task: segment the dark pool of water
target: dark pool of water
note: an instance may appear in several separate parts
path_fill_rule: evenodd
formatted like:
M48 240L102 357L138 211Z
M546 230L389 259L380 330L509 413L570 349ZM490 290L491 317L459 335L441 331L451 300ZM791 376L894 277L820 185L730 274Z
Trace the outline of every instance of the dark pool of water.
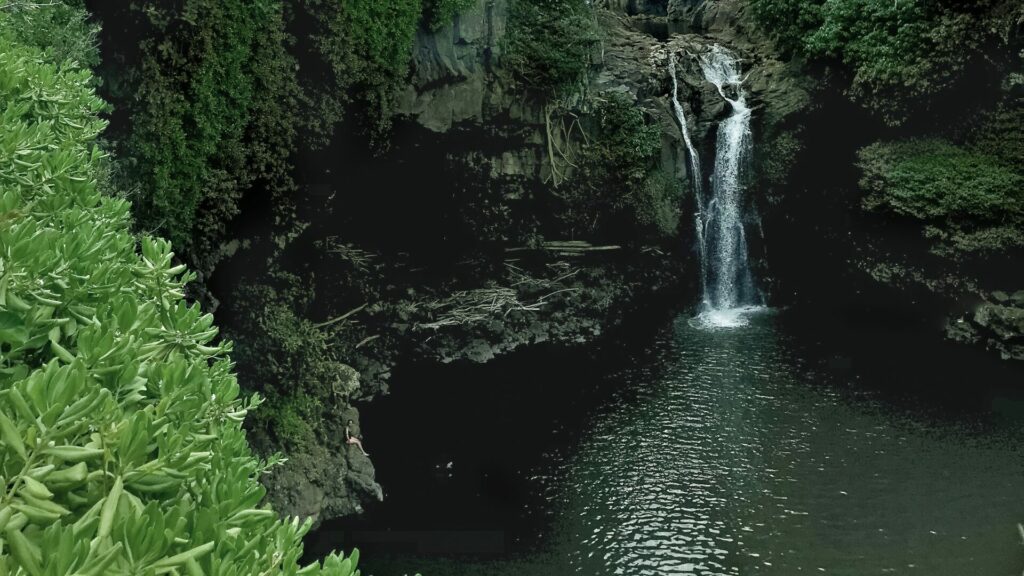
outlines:
M819 338L813 325L768 312L744 328L716 331L696 328L683 316L655 335L627 339L595 358L553 354L544 358L515 358L491 367L460 366L424 371L415 391L412 373L395 382L407 389L373 408L366 427L368 446L379 462L377 475L389 492L388 502L359 519L330 524L309 540L312 548L360 546L364 554L364 574L487 575L837 574L1018 575L1024 567L1024 552L1015 523L1024 519L1024 400L1018 390L1021 372L986 356L882 329L829 339Z

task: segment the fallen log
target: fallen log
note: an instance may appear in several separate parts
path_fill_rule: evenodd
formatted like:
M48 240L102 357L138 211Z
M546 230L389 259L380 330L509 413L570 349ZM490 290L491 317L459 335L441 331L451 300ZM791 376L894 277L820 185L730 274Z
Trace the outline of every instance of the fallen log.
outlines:
M604 245L596 246L584 241L548 241L540 244L540 246L524 246L508 248L504 249L506 253L513 253L537 250L557 253L567 255L580 255L591 252L620 250L622 247L618 245Z

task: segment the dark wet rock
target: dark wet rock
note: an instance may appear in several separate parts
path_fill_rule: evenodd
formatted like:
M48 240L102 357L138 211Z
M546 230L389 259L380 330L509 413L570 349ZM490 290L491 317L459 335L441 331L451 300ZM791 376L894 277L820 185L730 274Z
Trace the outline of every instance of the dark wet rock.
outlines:
M636 310L655 303L681 284L682 274L666 257L661 268L649 261L642 264L595 263L581 266L573 281L542 291L548 293L559 292L548 297L541 293L522 296L527 303L543 297L545 305L535 311L514 311L490 321L424 331L428 334L416 348L415 355L445 363L460 360L484 362L522 347L543 343L552 343L570 346L593 342L611 329L623 323Z
M991 350L998 352L1003 359L1024 360L1024 291L1015 292L1012 296L1006 292L994 291L988 295L988 300L980 304L972 314L964 315L947 325L947 337L959 342L982 345Z
M361 513L365 504L383 497L381 488L374 479L374 468L369 458L361 454L356 447L347 445L344 440L344 425L350 419L358 423L358 411L352 407L346 407L325 421L325 434L317 443L289 452L287 462L273 469L263 480L274 509L286 515L313 519L317 524L324 519ZM253 438L254 444L260 445L260 438ZM368 448L372 448L372 441L367 441Z
M497 75L495 66L501 56L501 40L505 33L508 17L508 0L495 0L491 2L479 2L477 6L460 13L451 25L436 31L421 29L417 34L414 47L411 80L399 96L396 113L400 115L413 117L418 123L435 132L443 132L462 122L482 122L497 110L508 110L513 119L521 118L520 111L514 107L515 94L508 91L506 82Z

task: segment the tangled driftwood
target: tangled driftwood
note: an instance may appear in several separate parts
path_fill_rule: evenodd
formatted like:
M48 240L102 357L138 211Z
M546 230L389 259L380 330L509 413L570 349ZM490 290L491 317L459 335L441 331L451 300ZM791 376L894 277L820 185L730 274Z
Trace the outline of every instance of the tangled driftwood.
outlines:
M513 311L538 311L544 302L524 303L519 300L517 292L511 288L500 287L498 288L485 288L456 292L443 299L430 301L421 305L427 310L436 313L434 321L420 324L419 327L425 329L437 329L445 326L460 325L478 322L496 317L503 317Z
M317 242L317 247L330 254L335 255L351 263L356 270L364 271L370 266L377 255L371 252L356 247L350 243L341 243L336 236L329 236Z

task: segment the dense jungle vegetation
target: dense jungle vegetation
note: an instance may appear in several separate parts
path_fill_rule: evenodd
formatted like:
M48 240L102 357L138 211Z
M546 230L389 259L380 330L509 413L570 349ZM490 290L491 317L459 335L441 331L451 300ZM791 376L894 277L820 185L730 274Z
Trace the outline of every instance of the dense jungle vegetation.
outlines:
M996 288L1021 279L1007 272L1024 247L1024 225L1019 214L1024 201L1024 148L1021 144L1024 122L1024 73L1021 32L1023 13L1019 3L997 0L876 2L869 0L755 0L750 4L761 27L773 37L782 51L806 61L808 73L820 79L824 90L838 90L880 124L855 137L875 139L857 152L861 209L898 229L905 226L916 228L920 246L912 274L936 288L939 277L955 277L959 287ZM832 135L830 141L844 142L842 135Z
M4 131L0 141L3 222L0 226L0 346L2 351L0 421L0 463L2 548L0 570L3 574L297 574L352 574L359 556L331 556L321 565L297 566L309 522L283 521L260 504L265 491L257 479L275 464L253 457L240 424L247 412L259 404L259 397L242 398L225 343L216 344L212 316L183 300L183 286L196 277L175 261L168 241L131 231L130 203L108 188L110 161L96 142L107 123L99 117L105 105L94 93L96 80L84 63L95 63L94 29L79 8L64 5L24 8L8 5L0 13L0 99Z

